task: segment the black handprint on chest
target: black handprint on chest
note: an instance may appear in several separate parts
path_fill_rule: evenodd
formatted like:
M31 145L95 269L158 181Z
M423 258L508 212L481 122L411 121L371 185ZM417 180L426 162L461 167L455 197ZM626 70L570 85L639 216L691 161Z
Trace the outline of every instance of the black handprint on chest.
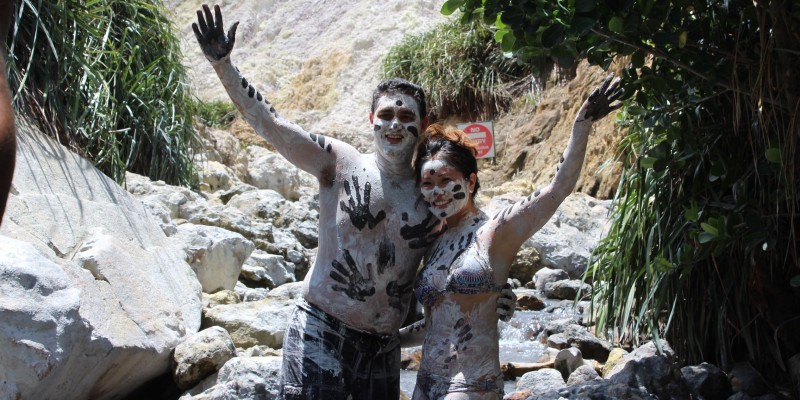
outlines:
M374 283L369 276L364 276L358 269L355 261L350 254L349 250L345 249L343 253L346 266L341 264L338 260L333 260L332 265L333 269L329 275L332 279L342 285L332 285L333 291L343 292L352 299L364 302L367 297L375 294L375 290Z
M349 215L352 223L357 229L361 230L366 226L372 229L385 218L386 215L383 209L373 216L370 210L371 184L369 182L365 183L364 188L363 203L357 176L353 176L352 179L355 192L355 202L350 184L346 179L344 182L344 189L346 193L350 198L347 205L343 200L340 203L340 208Z
M441 222L430 213L420 224L414 225L409 225L407 224L401 227L400 233L403 238L409 242L409 248L414 249L426 248L439 236L444 232L444 229L439 229ZM408 221L408 213L402 213L402 220L406 222Z

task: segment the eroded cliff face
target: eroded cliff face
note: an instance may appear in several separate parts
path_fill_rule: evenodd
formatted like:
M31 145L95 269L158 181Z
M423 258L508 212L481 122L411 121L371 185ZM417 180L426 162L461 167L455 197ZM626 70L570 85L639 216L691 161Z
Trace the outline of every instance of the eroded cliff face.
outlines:
M484 197L503 193L522 194L530 192L548 184L555 175L558 162L569 140L574 119L582 103L595 88L612 72L619 73L619 68L613 67L607 72L583 62L578 66L574 79L550 79L535 101L528 101L500 116L495 123L498 156L495 164L484 161L481 170L485 184ZM617 148L625 132L616 124L616 112L593 124L583 168L575 190L602 199L612 198L618 186L621 170L621 156L617 155Z
M309 131L322 133L347 141L363 151L371 151L371 132L368 117L372 91L380 80L381 64L388 51L407 35L423 33L448 18L439 13L443 0L389 0L378 3L367 0L332 1L319 0L271 1L245 0L223 3L221 7L227 26L236 21L240 22L232 59L250 81L273 102L281 115ZM504 193L525 194L549 183L555 172L555 167L568 140L574 116L583 100L607 75L599 69L580 65L574 79L563 81L550 80L542 93L530 94L494 121L498 156L494 163L482 162L483 197ZM590 141L585 165L576 190L601 198L611 197L617 188L620 166L614 159L614 152L621 135L611 115L595 125L595 131ZM183 39L182 46L192 89L201 100L227 100L227 95L196 42L190 26L203 2L171 0L166 2ZM238 122L230 129L244 141L264 145L245 123Z

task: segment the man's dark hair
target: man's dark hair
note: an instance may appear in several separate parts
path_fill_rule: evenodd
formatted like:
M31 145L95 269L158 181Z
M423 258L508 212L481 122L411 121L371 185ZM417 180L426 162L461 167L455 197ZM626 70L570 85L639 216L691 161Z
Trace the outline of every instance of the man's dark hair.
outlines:
M416 100L419 106L419 110L420 119L424 119L427 115L425 95L423 89L419 86L401 78L390 78L379 83L373 93L371 108L371 112L374 113L379 96L386 94L399 93L410 96Z

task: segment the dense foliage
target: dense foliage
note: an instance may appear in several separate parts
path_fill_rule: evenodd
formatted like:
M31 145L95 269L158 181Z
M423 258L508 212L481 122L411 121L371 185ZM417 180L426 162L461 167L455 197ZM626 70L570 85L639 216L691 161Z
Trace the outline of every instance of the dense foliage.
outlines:
M383 74L385 78L400 77L419 84L425 89L430 113L434 120L457 116L464 120L490 119L498 112L506 109L514 97L531 89L532 80L530 67L505 57L499 47L492 39L493 31L485 24L478 22L463 25L455 21L441 24L430 31L419 35L409 36L391 50L384 61Z
M621 147L625 168L617 195L613 229L597 251L597 259L588 273L597 283L598 331L613 331L617 341L635 344L645 339L665 337L688 362L709 361L728 367L732 362L750 360L776 380L787 379L785 360L800 352L800 251L798 240L800 200L800 67L800 3L788 0L448 0L442 9L445 14L461 9L463 21L481 19L496 26L495 36L504 50L540 69L554 64L566 69L582 58L604 68L621 56L631 61L623 76L629 104L622 117L631 128Z
M106 0L84 1L72 0L42 1L17 1L12 32L8 45L10 78L16 108L44 131L93 161L98 168L118 182L123 182L126 170L178 185L193 184L196 179L192 161L193 151L201 142L191 124L189 100L178 41L159 0Z

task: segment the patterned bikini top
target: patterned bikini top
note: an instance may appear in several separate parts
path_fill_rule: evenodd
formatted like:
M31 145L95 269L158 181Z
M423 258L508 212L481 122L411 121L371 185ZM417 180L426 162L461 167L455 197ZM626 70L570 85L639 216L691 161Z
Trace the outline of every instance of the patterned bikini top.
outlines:
M494 282L493 270L489 264L488 260L477 244L473 244L470 248L455 259L449 267L449 271L436 268L428 263L419 276L415 284L415 293L419 302L426 306L432 306L446 292L466 294L474 294L492 292L499 292L501 288Z

